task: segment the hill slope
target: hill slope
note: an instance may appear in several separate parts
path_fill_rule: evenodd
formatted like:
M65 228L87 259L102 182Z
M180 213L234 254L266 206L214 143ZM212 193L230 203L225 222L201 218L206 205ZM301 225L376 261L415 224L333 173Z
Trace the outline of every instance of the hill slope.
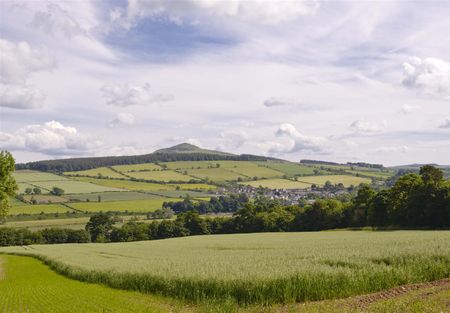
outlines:
M122 165L148 163L161 162L184 161L201 161L224 160L247 161L263 161L269 159L265 157L245 154L237 155L211 150L206 150L190 144L184 143L165 149L161 149L149 154L129 156L113 156L97 157L75 158L31 162L23 164L17 164L16 169L28 169L44 171L61 172L86 170L101 167L107 167L117 165Z

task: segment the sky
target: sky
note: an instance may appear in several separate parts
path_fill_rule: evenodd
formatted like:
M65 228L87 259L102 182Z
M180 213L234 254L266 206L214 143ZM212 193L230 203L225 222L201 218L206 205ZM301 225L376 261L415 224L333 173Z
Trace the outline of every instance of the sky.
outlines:
M15 1L1 0L0 7L0 148L10 150L18 162L71 157L144 154L183 142L221 151L271 156L289 160L314 159L338 162L367 162L394 165L416 163L450 164L450 13L450 1L288 1L200 0L40 1Z

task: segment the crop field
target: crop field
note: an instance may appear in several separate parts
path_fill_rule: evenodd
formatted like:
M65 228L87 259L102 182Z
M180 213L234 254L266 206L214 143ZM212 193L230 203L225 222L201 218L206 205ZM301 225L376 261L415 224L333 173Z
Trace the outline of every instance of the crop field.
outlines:
M329 181L334 184L342 183L345 187L352 185L356 186L362 183L365 183L370 184L372 179L345 175L322 175L324 176L319 176L303 177L299 178L299 181L311 184L322 185L323 185L328 181Z
M164 197L173 198L177 198L184 197L188 195L192 198L196 199L201 198L210 197L211 195L204 191L199 191L179 190L174 190L172 191L155 191L154 194L157 195Z
M162 163L160 164L165 166L169 169L175 170L176 169L194 169L203 168L216 167L216 165L219 161L216 162L212 161L176 161L174 162L168 162Z
M35 200L38 204L41 203L60 203L69 201L67 199L63 197L46 194L41 194L43 195L25 195L24 197L25 201L30 202L33 200Z
M60 181L65 180L67 179L61 176L49 173L27 170L20 170L14 172L13 175L17 182L20 183L26 182L25 183L40 181Z
M204 168L200 169L195 169L187 170L188 175L198 178L203 179L208 179L215 182L235 181L239 178L244 179L248 178L244 176L225 168Z
M9 255L0 255L0 293L2 297L0 304L0 312L37 312L41 313L66 312L69 307L71 312L78 313L92 312L145 313L167 312L182 313L189 312L214 313L218 312L267 313L295 312L310 313L330 313L341 312L343 307L347 313L393 313L446 312L448 308L448 300L450 296L450 289L444 285L444 288L431 286L422 288L386 299L379 297L377 301L368 302L361 310L361 298L351 298L347 299L285 305L239 307L228 304L222 305L186 305L171 299L136 292L114 289L98 284L85 283L64 277L54 272L40 261L29 257ZM367 300L374 298L374 295L368 295Z
M303 182L290 180L286 179L269 179L265 180L261 180L245 182L241 183L244 185L249 185L253 187L257 187L261 186L265 188L276 189L305 189L311 187L311 185L312 184Z
M100 195L101 202L113 201L132 200L137 200L152 199L158 196L145 193L144 192L121 191L119 192L106 192L98 193L78 194L74 194L64 196L72 201L81 202L89 201L98 202L99 197Z
M87 176L94 177L100 177L121 178L125 178L127 177L123 175L114 171L109 168L105 167L102 167L98 168L87 170L81 171L67 172L63 173L70 176L75 175Z
M75 313L96 312L100 313L105 312L143 313L182 312L179 305L175 301L165 300L157 297L136 292L126 291L109 288L105 286L80 282L66 278L52 271L38 260L27 257L0 255L0 273L5 272L4 277L0 277L0 312L29 312L48 313L71 312Z
M242 166L240 166L236 168L226 168L231 171L247 177L250 178L256 177L260 179L265 178L281 177L285 174L284 173L268 168L261 166L250 166L246 167Z
M45 181L33 182L33 184L43 189L50 190L55 186L63 189L65 194L91 193L92 192L116 191L122 190L120 188L102 186L86 182L79 181L75 180L64 180L62 181Z
M293 176L297 176L314 175L314 168L312 167L302 165L294 163L288 162L267 161L265 162L256 162L260 165L263 166L267 166L267 167L283 173L285 175L287 175L291 177Z
M206 300L232 300L242 304L255 303L262 304L285 303L343 297L377 291L404 284L435 280L450 277L450 231L407 231L385 232L328 231L304 233L268 233L200 236L128 243L40 245L28 247L0 247L0 252L30 254L42 257L56 270L70 277L91 282L101 282L114 287L160 294L198 302Z
M145 163L141 164L125 165L113 166L112 168L118 171L123 173L141 171L145 171L160 170L163 168L162 167L154 163Z
M163 203L166 201L180 201L180 198L162 198L158 198L143 200L117 201L99 202L87 202L71 203L70 206L78 210L89 212L101 212L99 211L108 212L108 211L115 212L151 212L161 208Z
M360 175L373 177L378 178L386 179L394 175L393 174L392 172L374 171L356 170L347 170L344 172L349 173L355 175Z
M77 218L65 218L51 219L41 220L19 221L8 221L4 224L0 226L3 227L26 228L32 230L38 230L46 228L59 228L80 229L84 229L86 224L89 220L89 217L79 217Z
M132 177L138 179L142 179L161 182L169 182L173 181L180 182L188 182L191 180L195 180L195 178L190 176L186 175L170 170L163 170L159 171L148 171L130 172L126 174Z
M9 211L9 215L28 214L39 214L43 212L44 213L64 213L68 211L72 211L70 209L62 205L58 204L43 204L29 205L25 204L23 205L15 205L11 207Z
M76 177L75 180L83 182L87 182L102 186L117 188L119 189L133 191L146 191L150 192L157 191L165 191L176 190L177 188L181 190L209 190L216 189L216 186L201 183L171 184L165 184L151 183L121 180L101 179L81 177Z

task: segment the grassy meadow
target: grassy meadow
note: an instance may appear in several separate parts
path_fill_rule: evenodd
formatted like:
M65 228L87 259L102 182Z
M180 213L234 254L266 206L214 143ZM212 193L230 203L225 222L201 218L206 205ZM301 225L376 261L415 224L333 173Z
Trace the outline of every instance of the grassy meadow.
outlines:
M121 174L116 171L114 171L110 168L106 167L102 167L98 168L81 171L66 172L63 174L70 176L77 175L84 176L97 177L118 178L125 178L127 177Z
M179 201L183 199L177 198L162 198L161 197L157 198L140 200L125 200L119 201L97 202L84 202L72 203L69 205L79 211L90 212L108 212L106 211L115 212L152 212L156 210L161 208L163 203L167 201Z
M68 211L72 211L71 209L67 207L60 204L38 204L34 205L28 204L24 204L20 205L15 205L11 207L9 211L9 215L28 214L54 213L64 213Z
M249 185L253 187L257 187L261 186L265 188L276 189L301 189L310 188L312 184L303 182L286 179L264 179L266 180L261 180L244 182L241 184L245 185Z
M242 304L262 304L287 303L345 297L377 291L404 284L434 280L450 276L450 231L416 231L372 232L329 231L305 233L271 233L201 236L129 243L41 245L26 247L10 247L0 248L0 252L28 254L40 257L58 271L66 276L89 282L101 282L116 288L135 290L179 298L194 302L215 301L232 301Z

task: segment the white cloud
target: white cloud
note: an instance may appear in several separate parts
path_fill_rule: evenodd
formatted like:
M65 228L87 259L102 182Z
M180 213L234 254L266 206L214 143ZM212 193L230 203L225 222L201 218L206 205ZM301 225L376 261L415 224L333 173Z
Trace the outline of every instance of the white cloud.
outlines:
M278 143L268 150L271 153L289 153L302 151L303 152L310 152L323 153L326 151L327 139L322 137L317 137L304 135L296 129L294 125L286 123L280 125L275 135L279 137L285 137L289 139L284 143Z
M101 142L92 139L78 132L76 128L72 127L66 126L56 121L51 121L42 125L38 124L25 126L13 133L0 133L0 145L4 148L14 150L23 150L33 152L39 152L51 155L74 155L86 153L100 146Z
M50 70L56 67L56 60L44 49L39 49L33 48L26 42L17 42L17 43L2 39L0 39L0 50L1 54L0 63L0 106L18 109L33 109L42 107L46 97L41 90L33 86L28 86L27 81L32 73L45 70Z
M232 149L236 149L241 147L248 141L250 137L249 137L248 133L242 130L227 130L221 132L219 138L220 136L221 143L217 146L221 150Z
M0 49L1 53L0 64L0 73L1 81L5 83L24 83L28 78L31 73L44 70L50 70L56 67L56 60L44 49L39 49L33 48L26 42L19 42L15 43L4 39L0 39Z
M444 98L450 99L450 64L440 59L430 58L421 59L417 57L413 57L407 62L403 63L404 75L403 85L412 88L416 88L422 91L426 94L445 97Z
M122 107L130 106L135 105L149 105L155 103L164 102L169 101L173 99L173 95L161 94L154 94L152 93L150 84L146 83L142 86L132 85L126 84L110 84L104 85L101 89L103 96L106 100L107 104Z
M113 128L113 127L124 126L131 126L135 124L136 119L134 115L130 113L126 113L122 112L122 113L117 114L115 118L110 121L108 125Z
M244 0L224 1L195 0L185 1L142 0L141 0L129 0L126 13L120 11L116 8L111 11L110 16L113 21L121 21L124 26L130 27L137 18L157 18L165 15L169 21L177 24L181 24L186 21L190 23L198 23L207 18L233 18L265 24L277 24L283 22L292 21L303 15L310 15L315 13L319 6L317 1L313 0L283 1L266 1L258 0L248 1Z
M450 117L447 117L445 120L440 123L439 128L450 128Z
M31 86L11 84L0 84L0 107L6 107L20 109L33 109L42 107L45 99L45 96L41 90L37 88Z
M404 114L408 114L418 110L422 107L415 105L404 104L401 106L400 113Z
M361 134L372 134L382 132L385 128L385 123L381 124L370 122L363 119L353 121L350 126L352 130L356 133Z
M393 153L400 152L405 153L409 151L409 147L404 145L402 146L382 146L375 150L375 152L380 153Z
M311 107L294 99L281 97L272 97L270 98L265 100L263 104L267 107L275 107L288 106L297 107L305 109L310 109Z

